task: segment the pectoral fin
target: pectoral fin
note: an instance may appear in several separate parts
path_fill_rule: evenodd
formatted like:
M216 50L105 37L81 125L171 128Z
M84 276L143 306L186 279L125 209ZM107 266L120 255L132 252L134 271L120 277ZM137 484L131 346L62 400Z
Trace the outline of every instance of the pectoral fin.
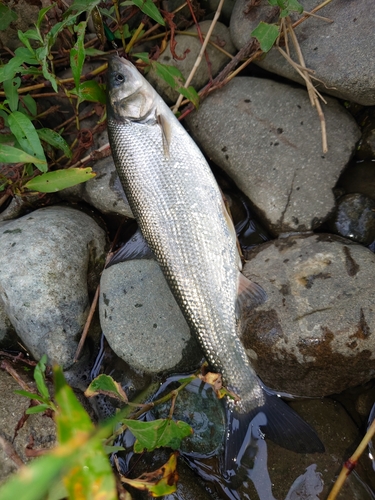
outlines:
M258 284L251 281L239 272L238 275L238 293L236 305L236 315L238 320L241 316L242 309L251 309L263 303L267 300L267 295L263 288Z
M167 119L162 114L158 114L156 117L157 122L161 129L162 133L162 137L163 151L166 158L169 158L170 154L169 149L170 149L171 137L171 128L169 123Z

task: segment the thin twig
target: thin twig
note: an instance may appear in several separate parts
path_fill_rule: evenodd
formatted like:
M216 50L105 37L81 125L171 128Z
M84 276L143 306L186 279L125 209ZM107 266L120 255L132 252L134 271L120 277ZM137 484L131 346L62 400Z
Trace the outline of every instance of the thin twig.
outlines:
M12 443L0 435L0 445L3 449L4 453L8 456L7 457L11 459L18 469L24 465L25 465L21 458L20 457L17 453Z
M98 157L98 156L102 157L111 155L110 154L110 148L109 143L106 143L98 149L92 152L88 155L74 164L69 168L78 167L83 164ZM108 155L102 155L100 154L107 150L108 150Z
M357 464L359 458L365 450L371 440L375 434L375 419L371 425L368 429L364 437L359 445L353 454L345 463L330 493L327 500L335 500L345 481L348 475L350 474Z
M220 1L209 29L207 33L198 56L192 69L184 85L184 88L187 88L190 84L201 62L204 53L216 23L220 15L222 6L225 0L220 0ZM172 111L176 114L183 99L183 97L181 93Z
M82 333L81 338L76 351L73 362L77 362L79 358L85 341L89 330L94 313L97 306L98 301L99 297L100 285L98 285L93 299L87 319Z

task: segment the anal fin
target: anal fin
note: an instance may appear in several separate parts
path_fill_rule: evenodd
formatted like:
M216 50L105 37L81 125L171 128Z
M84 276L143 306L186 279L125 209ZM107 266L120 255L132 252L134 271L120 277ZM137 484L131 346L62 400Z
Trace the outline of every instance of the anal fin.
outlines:
M263 303L267 300L267 295L264 289L258 284L251 281L239 272L238 275L238 293L236 305L236 317L240 319L242 310L255 308Z

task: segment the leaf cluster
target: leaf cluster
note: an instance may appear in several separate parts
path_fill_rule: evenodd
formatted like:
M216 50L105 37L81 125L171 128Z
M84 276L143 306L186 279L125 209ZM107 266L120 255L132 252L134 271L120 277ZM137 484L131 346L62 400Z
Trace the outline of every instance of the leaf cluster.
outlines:
M43 412L48 409L53 411L57 429L58 445L46 455L35 460L23 469L0 488L0 497L4 500L21 497L26 500L37 500L43 498L95 499L96 498L117 499L116 480L107 454L124 449L117 446L108 446L119 433L114 431L121 424L121 430L129 429L135 437L134 452L152 451L160 447L167 447L175 450L179 448L182 439L192 433L191 427L183 421L175 421L171 417L152 421L141 421L125 417L130 412L127 406L115 416L96 427L70 387L66 383L61 368L54 367L54 401L50 396L46 383L46 356L42 356L33 373L39 393L33 393L21 390L15 392L41 403L28 409L27 413ZM155 471L142 474L139 478L131 479L120 476L121 481L136 488L149 491L152 496L163 496L175 492L178 476L176 470L178 453L174 452L166 464ZM99 375L90 385L85 393L88 398L101 393L115 398L123 403L127 403L127 398L121 386L108 375Z

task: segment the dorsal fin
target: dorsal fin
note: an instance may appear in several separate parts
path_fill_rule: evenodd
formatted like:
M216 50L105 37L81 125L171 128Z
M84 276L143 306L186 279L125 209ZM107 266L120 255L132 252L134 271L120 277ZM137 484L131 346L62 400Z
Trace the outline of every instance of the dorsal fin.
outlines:
M239 272L238 275L238 293L236 305L236 315L237 319L240 319L242 310L245 309L250 309L254 308L263 303L267 300L267 295L263 288L259 285L251 281Z
M166 158L169 158L170 154L169 152L171 140L171 129L170 125L168 121L163 114L157 114L156 118L162 132L163 151Z

